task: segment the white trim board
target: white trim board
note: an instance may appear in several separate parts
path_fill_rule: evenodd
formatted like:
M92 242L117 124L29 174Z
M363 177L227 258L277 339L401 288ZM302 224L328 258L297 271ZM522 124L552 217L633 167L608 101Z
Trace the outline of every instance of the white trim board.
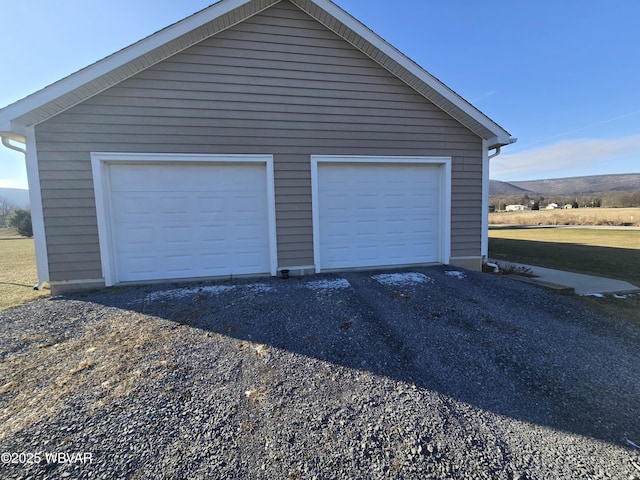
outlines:
M114 163L125 164L155 164L196 163L200 164L233 163L265 164L267 178L269 255L270 275L277 276L277 249L273 160L273 155L228 155L174 154L131 153L111 152L91 152L91 159L95 196L101 261L103 274L106 286L111 286L119 282L116 271L113 236L111 227L110 196L111 189L109 171L109 166Z
M42 193L40 189L40 180L38 164L38 153L34 126L26 128L26 163L32 223L35 248L38 279L37 285L40 289L41 283L49 281L49 271L48 256L42 197Z
M451 255L451 209L452 157L391 156L358 156L318 155L311 155L312 215L314 260L316 273L321 273L320 232L318 170L318 165L322 163L351 163L374 164L419 164L440 166L442 170L440 190L442 197L442 211L440 230L440 263L449 264Z

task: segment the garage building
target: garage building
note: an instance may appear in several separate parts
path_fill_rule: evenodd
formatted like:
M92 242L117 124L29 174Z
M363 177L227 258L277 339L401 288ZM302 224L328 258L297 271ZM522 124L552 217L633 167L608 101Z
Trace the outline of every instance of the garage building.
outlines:
M328 0L223 0L38 92L0 110L0 133L6 146L25 143L39 279L51 283L52 293L126 283L255 275L277 275L282 268L300 274L359 268L388 267L440 263L480 270L487 254L488 158L515 141L510 134L362 24Z

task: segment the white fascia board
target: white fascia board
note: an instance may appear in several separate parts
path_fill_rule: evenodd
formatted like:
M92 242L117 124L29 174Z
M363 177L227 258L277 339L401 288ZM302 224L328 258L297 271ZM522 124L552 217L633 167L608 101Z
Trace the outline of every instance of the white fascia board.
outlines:
M496 136L489 139L484 139L484 147L490 150L501 146L505 146L516 143L517 139L518 138L514 138L507 134L506 136Z
M11 135L15 135L11 126L11 125L10 121L2 120L4 119L0 118L0 135L7 137L10 137Z
M431 74L426 71L416 63L390 44L385 40L363 24L329 0L310 0L357 34L372 44L383 53L397 62L408 71L413 74L435 91L440 94L478 122L494 133L497 138L497 142L503 145L509 144L510 134L497 124Z
M21 100L0 109L0 130L7 130L24 135L24 126L12 124L15 119L87 84L106 74L191 31L251 1L252 0L223 0L187 18L161 30L107 57L40 90ZM5 127L11 125L10 130Z

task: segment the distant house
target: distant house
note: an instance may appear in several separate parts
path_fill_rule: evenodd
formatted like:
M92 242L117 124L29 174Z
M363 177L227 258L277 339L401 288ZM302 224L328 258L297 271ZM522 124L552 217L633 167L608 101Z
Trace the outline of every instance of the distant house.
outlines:
M521 211L530 210L531 208L530 206L520 205L507 205L505 209L508 212L517 211Z
M565 204L563 208L566 209L570 209L574 208L572 204Z
M545 209L548 210L558 209L562 208L556 203L552 203L548 205L547 205Z
M276 274L282 269L301 274L357 268L440 263L480 270L488 254L489 159L514 140L508 132L329 0L223 0L34 94L0 110L0 136L6 145L9 140L25 144L39 279L50 283L52 293L126 283Z

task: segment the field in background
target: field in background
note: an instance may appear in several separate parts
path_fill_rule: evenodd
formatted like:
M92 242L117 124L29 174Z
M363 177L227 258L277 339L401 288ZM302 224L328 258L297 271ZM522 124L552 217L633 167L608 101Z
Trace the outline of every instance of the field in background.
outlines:
M50 295L50 291L47 287L35 292L33 288L37 281L37 274L35 258L34 240L19 236L13 229L5 228L0 228L0 310Z
M489 224L498 225L573 225L596 226L640 226L640 208L579 208L577 209L564 209L516 212L501 212L489 214Z

